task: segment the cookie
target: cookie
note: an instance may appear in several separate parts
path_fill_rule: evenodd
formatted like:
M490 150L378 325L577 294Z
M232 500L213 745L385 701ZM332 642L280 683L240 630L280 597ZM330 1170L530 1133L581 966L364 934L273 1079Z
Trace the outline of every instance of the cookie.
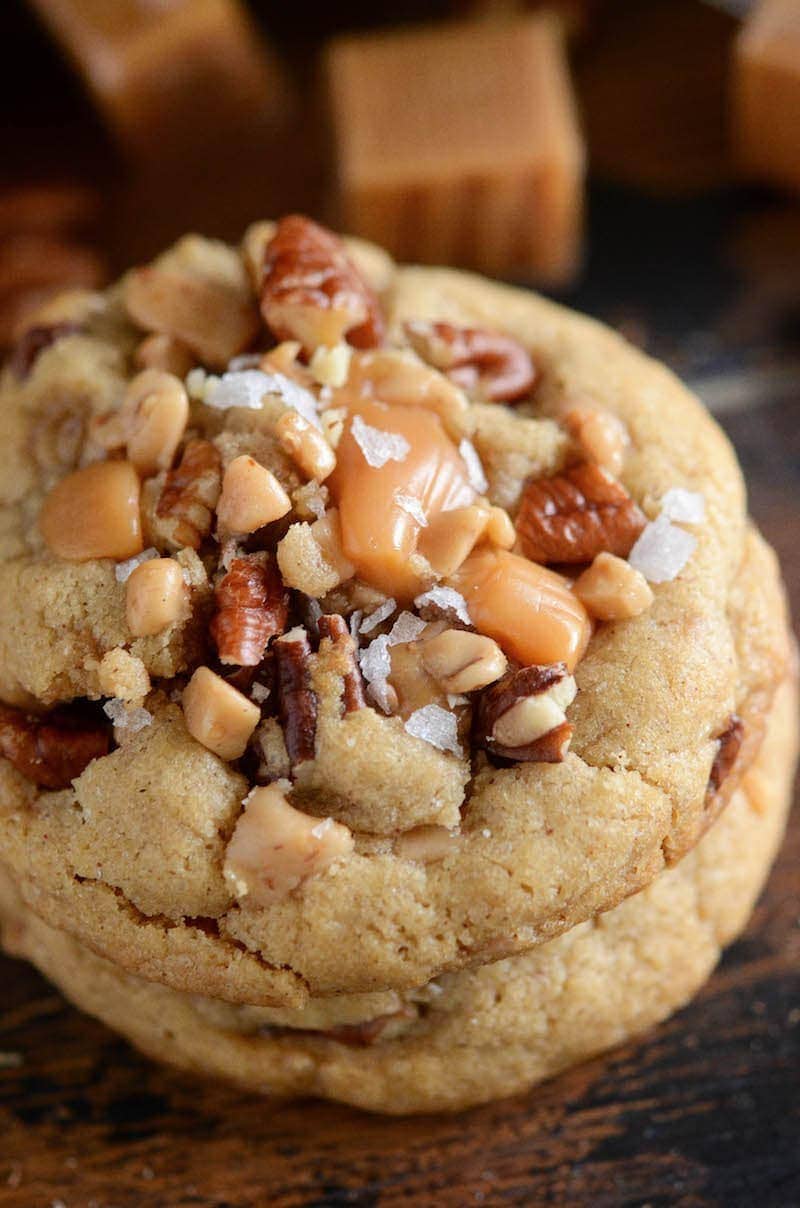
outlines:
M459 1109L528 1089L537 1082L643 1032L682 1006L707 978L722 950L745 925L782 833L789 798L798 727L796 684L787 680L770 710L767 738L720 819L681 864L662 873L650 887L608 912L529 952L471 971L446 974L417 991L317 1000L298 1012L236 1005L185 994L128 975L22 907L9 881L3 882L0 903L5 919L4 942L11 951L32 960L74 1003L117 1030L148 1055L190 1071L230 1080L253 1090L279 1096L320 1096L391 1114Z
M349 243L297 216L250 230L240 251L192 236L103 295L74 298L24 335L3 378L0 433L12 453L0 473L0 739L1 856L30 909L125 969L148 979L239 1003L298 1009L312 997L411 989L442 973L522 952L617 904L691 849L733 792L758 748L768 708L788 661L783 595L773 557L747 525L742 479L728 441L675 377L605 328L535 296L452 271L395 267L378 249Z

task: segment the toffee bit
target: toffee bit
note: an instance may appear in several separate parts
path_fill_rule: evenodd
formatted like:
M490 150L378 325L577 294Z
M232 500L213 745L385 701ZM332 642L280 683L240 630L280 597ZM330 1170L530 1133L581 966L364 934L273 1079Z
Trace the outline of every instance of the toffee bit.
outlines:
M310 673L311 649L307 633L303 628L297 627L275 640L272 648L276 663L279 715L283 727L286 747L293 766L315 757L317 698L311 686Z
M343 705L345 714L357 711L365 707L365 702L363 681L357 658L355 643L351 636L345 619L340 614L328 614L320 617L318 623L320 637L329 639L336 645L340 647L348 668L343 675Z

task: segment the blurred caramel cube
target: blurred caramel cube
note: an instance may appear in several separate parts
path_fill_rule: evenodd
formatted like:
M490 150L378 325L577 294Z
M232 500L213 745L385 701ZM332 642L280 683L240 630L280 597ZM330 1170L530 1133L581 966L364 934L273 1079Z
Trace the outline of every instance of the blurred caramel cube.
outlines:
M211 152L248 127L276 121L286 100L282 71L268 47L264 46L238 0L30 0L34 8L74 62L114 132L129 152L139 159L196 158L205 151Z
M339 220L348 230L381 243L401 260L470 266L491 273L532 277L549 284L564 282L574 270L579 256L584 155L565 57L561 22L547 13L499 21L474 21L337 39L328 50L328 78L336 141Z
M749 17L736 41L733 96L734 136L738 161L745 171L762 179L800 190L800 0L761 0Z

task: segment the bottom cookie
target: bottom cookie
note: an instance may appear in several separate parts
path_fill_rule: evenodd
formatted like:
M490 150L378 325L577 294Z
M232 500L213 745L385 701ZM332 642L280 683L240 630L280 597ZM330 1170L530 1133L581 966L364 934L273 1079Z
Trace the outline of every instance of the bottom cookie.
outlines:
M318 1096L390 1114L459 1109L515 1093L646 1030L686 1003L711 972L722 949L744 927L780 840L788 807L798 729L796 684L785 682L773 703L764 744L719 821L689 856L637 896L533 951L470 971L445 975L415 993L354 996L316 1001L297 1012L234 1005L189 995L128 975L22 908L9 881L0 883L5 948L32 961L78 1006L115 1029L150 1056L187 1070L223 1078L258 1091L282 1097Z

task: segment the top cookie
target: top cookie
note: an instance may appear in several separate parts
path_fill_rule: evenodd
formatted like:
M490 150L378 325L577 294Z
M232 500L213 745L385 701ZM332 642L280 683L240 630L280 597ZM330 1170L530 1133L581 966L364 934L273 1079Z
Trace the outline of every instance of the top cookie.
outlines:
M3 855L30 906L133 972L235 1001L300 1005L308 995L418 986L440 971L519 952L620 901L693 846L758 746L761 721L787 661L780 589L771 557L747 532L742 480L728 441L675 377L603 327L534 296L446 270L398 269L381 253L294 217L250 228L241 252L192 236L103 295L73 295L50 307L22 339L3 377L0 422L9 456L0 473L0 663Z

